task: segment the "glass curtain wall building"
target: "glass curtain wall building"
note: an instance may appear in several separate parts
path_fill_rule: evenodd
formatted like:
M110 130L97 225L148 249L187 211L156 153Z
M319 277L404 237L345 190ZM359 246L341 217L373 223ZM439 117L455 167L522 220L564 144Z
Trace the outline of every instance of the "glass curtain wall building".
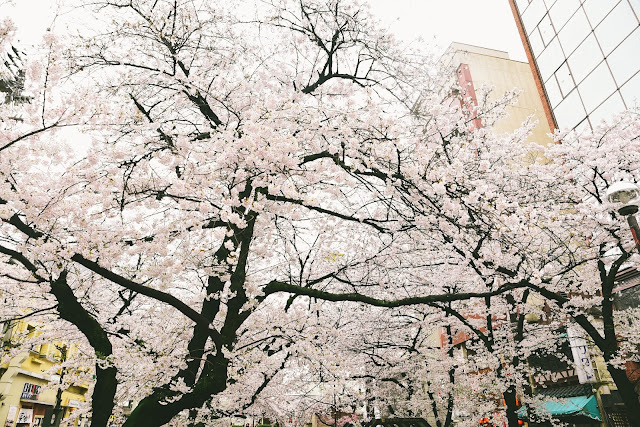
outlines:
M595 127L604 119L615 113L640 104L640 0L509 0L541 95L546 102L545 111L551 127L562 128Z

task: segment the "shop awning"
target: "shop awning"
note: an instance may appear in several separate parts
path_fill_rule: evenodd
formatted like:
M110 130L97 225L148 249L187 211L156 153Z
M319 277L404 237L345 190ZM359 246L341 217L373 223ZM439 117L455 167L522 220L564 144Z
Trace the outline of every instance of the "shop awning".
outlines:
M576 396L555 400L550 400L543 402L540 406L536 408L536 412L541 413L549 413L553 416L562 419L567 419L579 417L594 420L601 421L600 411L597 406L597 402L595 396ZM528 420L527 408L523 406L518 412L519 419Z
M48 406L55 406L55 403L43 401L42 400L26 399L20 399L21 402L31 403Z

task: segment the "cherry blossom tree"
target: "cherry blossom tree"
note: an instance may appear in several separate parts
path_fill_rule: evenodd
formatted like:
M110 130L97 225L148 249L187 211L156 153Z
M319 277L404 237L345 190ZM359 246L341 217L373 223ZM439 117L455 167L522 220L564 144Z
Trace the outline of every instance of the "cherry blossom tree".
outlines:
M418 92L434 83L428 74L431 59L413 51L403 51L393 38L375 27L363 6L341 2L261 3L250 9L185 2L108 1L87 3L80 13L95 13L95 20L73 40L48 35L26 78L33 101L22 107L25 118L3 135L2 252L6 258L6 294L13 295L16 307L29 307L37 294L37 314L57 317L76 326L94 355L96 378L92 396L92 425L104 425L112 414L115 401L143 397L124 425L161 425L182 416L194 420L221 417L251 405L292 358L298 338L310 332L295 326L314 314L315 299L361 302L390 307L461 299L503 293L508 287L451 294L429 280L442 272L447 258L432 239L414 246L428 228L417 228L402 169L420 174L423 133L447 134L466 123L456 108L444 108L436 96L420 105L433 107L431 124L412 112Z
M614 311L614 291L618 274L624 268L637 269L638 255L631 233L624 220L604 198L605 191L614 182L621 180L636 182L638 178L637 148L640 131L637 122L638 112L632 110L599 124L593 131L571 132L557 135L562 143L549 148L546 155L555 162L542 168L549 180L559 179L549 200L559 206L557 221L563 221L560 227L553 227L566 237L567 253L578 266L565 275L551 279L548 271L544 272L547 278L531 287L570 316L584 331L602 353L612 377L622 396L632 424L637 425L640 415L636 390L637 378L632 382L625 372L625 363L639 360L637 336L629 333L629 325L638 325L637 307Z
M466 180L475 174L459 169L452 180L445 180L442 192L439 230L456 251L464 255L472 269L468 275L475 275L487 284L513 282L525 283L527 290L515 290L504 297L485 298L486 309L480 311L460 309L450 312L490 350L489 354L509 361L493 367L495 371L517 368L521 363L515 355L528 353L526 346L531 346L521 317L528 309L524 304L529 294L546 299L556 320L576 322L602 353L612 377L625 402L631 424L639 420L636 384L625 374L625 363L638 360L637 338L627 328L637 323L637 308L614 312L613 300L616 277L621 268L636 268L638 255L625 222L604 199L604 192L611 183L621 179L637 181L636 147L638 138L637 112L630 111L591 131L558 133L558 143L547 147L524 146L510 147L489 142L478 148L478 161L467 163L466 169L475 164L493 168L489 173L478 170L483 178L472 183ZM498 341L492 335L492 323L499 318L510 319L508 342L523 343L512 350L496 348ZM517 382L511 382L510 392L503 391L510 425L518 420L508 397L513 397ZM454 167L460 158L459 152L454 152L449 161ZM501 299L497 312L488 308ZM478 323L469 320L469 312L472 319L487 319ZM510 374L512 381L519 375Z
M498 376L518 363L501 364L513 341L506 332L523 325L521 316L493 329L493 319L523 309L529 293L540 295L583 327L612 364L612 374L631 405L628 380L614 363L638 357L628 345L620 354L610 297L615 275L623 263L633 261L625 234L602 202L602 190L613 178L636 175L634 160L615 155L608 140L632 150L639 132L631 120L622 120L593 137L562 135L563 144L546 147L524 145L530 123L508 135L495 135L491 126L513 94L477 109L487 127L473 130L457 99L441 95L444 82L429 55L402 44L378 27L363 4L344 0L262 1L249 5L242 2L99 0L78 2L83 21L64 37L47 34L43 48L28 63L25 84L32 101L19 107L22 120L9 120L9 106L3 106L0 148L3 295L11 301L3 310L5 318L14 318L19 309L75 328L97 375L92 393L92 426L105 426L118 400L140 400L124 426L200 425L261 405L265 408L295 383L299 391L315 369L329 369L335 387L368 377L366 357L376 361L375 324L393 313L406 319L412 309L422 314L389 338L394 348L384 352L385 366L407 392L403 413L417 413L425 394L405 376L415 351L424 360L425 321L435 312L444 313L481 338ZM515 425L516 380L497 383L507 402L509 425ZM445 402L438 403L443 426L451 419L452 389L444 386ZM595 304L601 306L605 335L600 335L586 311ZM473 325L464 314L480 306L484 326ZM365 350L345 363L335 355L354 355L353 347ZM452 362L437 376L451 382ZM351 389L351 404L359 403Z

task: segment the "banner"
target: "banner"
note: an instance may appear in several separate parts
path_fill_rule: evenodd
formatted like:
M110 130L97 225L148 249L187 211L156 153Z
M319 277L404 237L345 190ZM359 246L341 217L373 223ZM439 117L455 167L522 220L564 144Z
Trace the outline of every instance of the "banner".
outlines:
M591 361L588 347L587 346L587 342L576 328L571 327L567 328L569 342L576 367L576 372L581 384L597 382L595 373Z

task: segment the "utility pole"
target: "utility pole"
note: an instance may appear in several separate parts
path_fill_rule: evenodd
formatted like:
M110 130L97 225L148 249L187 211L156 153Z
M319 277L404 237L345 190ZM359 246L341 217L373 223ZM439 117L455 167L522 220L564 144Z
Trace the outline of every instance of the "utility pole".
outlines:
M59 427L60 425L64 409L62 405L62 395L63 391L62 387L59 387L56 395L56 403L53 409L46 409L45 416L43 422L43 427ZM68 349L66 345L60 345L62 346L55 345L56 349L60 352L61 356L60 359L62 363L66 362ZM60 383L61 385L65 374L65 368L62 366L60 373Z

